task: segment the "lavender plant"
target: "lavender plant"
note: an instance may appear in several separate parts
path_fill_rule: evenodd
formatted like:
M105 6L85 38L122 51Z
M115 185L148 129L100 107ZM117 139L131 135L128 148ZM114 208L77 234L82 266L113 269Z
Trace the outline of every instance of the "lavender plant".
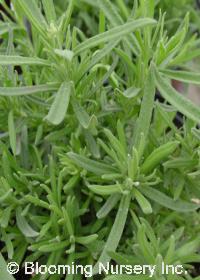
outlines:
M200 85L200 74L192 69L190 62L199 56L199 39L194 36L189 13L185 13L176 31L165 18L166 2L147 0L136 1L82 0L57 1L49 0L11 0L11 8L3 0L0 27L0 157L0 228L1 244L0 267L2 279L9 280L15 279L6 271L7 262L16 261L21 269L14 277L24 279L24 266L26 262L50 266L77 264L84 266L91 265L93 269L90 279L147 280L150 275L125 275L98 275L98 264L131 265L158 265L164 262L169 265L183 265L182 275L162 274L158 269L151 279L199 279L194 266L200 262L199 252L200 248L199 228L200 188L199 180L200 172L200 134L199 130L200 108L173 87L171 81L176 80L186 84ZM35 271L29 278L39 280L84 279L84 275L78 274L63 275L39 274ZM177 125L177 118L181 114L181 125Z

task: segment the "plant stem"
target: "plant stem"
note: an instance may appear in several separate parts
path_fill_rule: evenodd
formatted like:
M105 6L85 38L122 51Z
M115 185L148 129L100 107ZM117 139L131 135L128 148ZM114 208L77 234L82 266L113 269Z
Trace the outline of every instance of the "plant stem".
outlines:
M131 199L131 194L129 193L130 194L123 195L121 199L119 208L116 216L115 221L109 235L104 248L97 263L96 264L93 269L93 274L97 274L98 272L98 268L100 263L105 265L111 259L108 253L111 252L115 252L117 248L121 238L125 225L127 218L128 213Z

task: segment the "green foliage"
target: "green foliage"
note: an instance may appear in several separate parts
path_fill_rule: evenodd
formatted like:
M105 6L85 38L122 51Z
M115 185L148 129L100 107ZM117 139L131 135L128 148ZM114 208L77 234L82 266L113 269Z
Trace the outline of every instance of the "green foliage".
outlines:
M196 279L193 263L200 262L199 254L200 246L199 234L200 228L199 203L200 191L200 108L172 87L172 79L189 84L199 85L200 81L198 72L199 38L192 33L199 28L197 14L192 1L164 1L142 0L138 1L82 0L59 1L49 0L12 0L12 9L2 0L4 9L0 23L0 181L0 230L1 242L0 269L4 279L11 280L6 271L6 262L15 261L22 267L27 261L50 265L71 264L94 265L92 280L96 277L99 263L108 263L136 265L143 264L158 265L164 261L168 264L182 264L189 274L180 276L155 274L152 279L182 280ZM149 279L149 275L101 275L100 279L138 280ZM58 275L32 276L34 280L85 279L80 275L62 276ZM182 125L177 125L177 112L183 114ZM156 98L162 96L163 102Z

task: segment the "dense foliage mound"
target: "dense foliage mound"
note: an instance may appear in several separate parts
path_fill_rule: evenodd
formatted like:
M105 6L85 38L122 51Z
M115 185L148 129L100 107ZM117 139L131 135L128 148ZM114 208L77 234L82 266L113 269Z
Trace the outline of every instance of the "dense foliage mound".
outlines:
M6 272L6 262L15 261L20 265L20 270L15 279L24 279L23 263L30 262L48 265L69 264L93 265L93 279L140 280L149 279L149 275L102 275L96 276L98 264L110 262L114 265L158 265L164 262L171 265L182 264L184 269L182 275L161 275L158 269L152 279L199 279L196 268L200 260L200 216L198 210L200 206L200 108L187 99L187 84L200 85L200 77L198 59L200 52L198 3L194 1L114 0L71 0L67 1L47 0L12 0L10 8L5 1L1 1L0 42L0 232L1 239L0 278L6 280L14 279ZM27 279L55 280L84 279L84 275L40 275L34 274ZM184 88L180 94L172 85L174 79Z

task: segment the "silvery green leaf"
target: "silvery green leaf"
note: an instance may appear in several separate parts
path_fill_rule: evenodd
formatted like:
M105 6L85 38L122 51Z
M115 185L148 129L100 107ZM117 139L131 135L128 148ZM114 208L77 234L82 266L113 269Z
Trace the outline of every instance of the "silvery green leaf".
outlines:
M57 125L61 123L64 119L66 115L70 99L73 89L73 84L70 82L63 82L60 87L58 91L55 96L55 98L52 104L48 114L45 118L45 120L55 125Z

